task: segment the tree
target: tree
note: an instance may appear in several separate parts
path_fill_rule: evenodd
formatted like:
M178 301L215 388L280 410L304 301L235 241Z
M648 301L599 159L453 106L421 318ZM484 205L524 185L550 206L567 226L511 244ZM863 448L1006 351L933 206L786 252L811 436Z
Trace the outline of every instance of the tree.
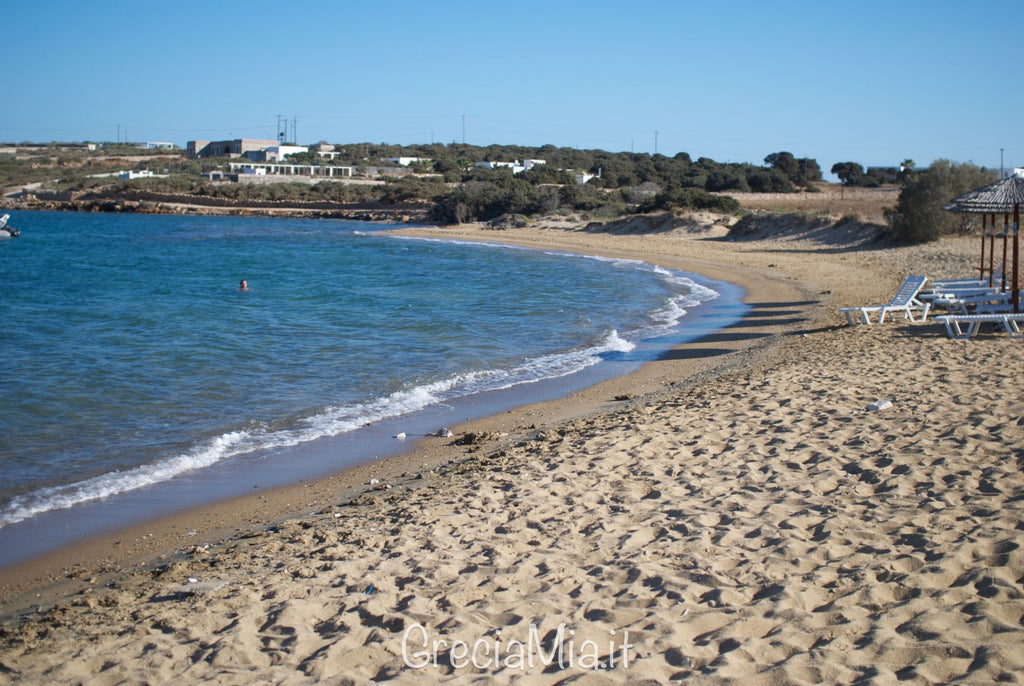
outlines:
M840 180L843 186L854 185L860 182L864 174L864 169L862 165L854 162L843 162L834 164L831 169L831 173L836 175Z
M538 164L529 169L522 172L516 177L520 180L528 182L533 185L550 184L561 184L574 183L573 178L563 170L548 164Z
M997 176L993 171L970 164L956 164L946 160L937 160L927 169L909 178L901 191L895 208L886 212L890 236L897 241L907 243L918 243L936 240L942 236L957 233L960 229L960 222L955 213L942 209L951 199L966 192L992 182Z
M792 182L780 171L775 169L753 168L747 175L746 179L751 192L768 193L787 193L795 191Z
M770 153L764 160L765 163L782 173L792 183L799 186L810 186L813 182L821 180L821 169L813 158L803 158L797 159L789 152Z
M714 170L708 173L704 187L705 191L715 192L728 191L749 192L751 188L745 175L734 169L723 168Z
M799 185L809 186L811 184L822 180L822 172L816 160L812 158L800 158L797 162L799 163L801 180Z
M309 151L304 152L297 152L286 155L282 161L286 163L300 165L319 165L323 164L327 161L320 156L319 152Z
M788 152L778 152L770 154L764 158L764 162L773 168L781 172L792 181L796 181L797 177L799 176L800 168L798 163L792 154Z

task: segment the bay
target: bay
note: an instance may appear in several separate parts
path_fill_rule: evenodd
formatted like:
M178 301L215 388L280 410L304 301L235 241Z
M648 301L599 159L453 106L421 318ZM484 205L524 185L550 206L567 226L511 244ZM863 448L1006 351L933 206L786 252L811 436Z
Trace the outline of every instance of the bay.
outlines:
M281 451L478 395L564 378L633 354L645 340L670 340L688 314L718 297L721 286L640 262L482 244L408 238L383 233L393 226L340 220L25 212L13 218L23 235L0 246L0 528L209 470L250 455L280 459Z

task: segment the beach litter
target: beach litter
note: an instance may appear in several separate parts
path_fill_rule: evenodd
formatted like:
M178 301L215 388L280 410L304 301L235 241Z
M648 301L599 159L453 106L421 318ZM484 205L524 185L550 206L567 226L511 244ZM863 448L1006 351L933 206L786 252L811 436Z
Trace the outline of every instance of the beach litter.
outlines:
M866 411L877 411L891 408L893 405L891 401L887 400L882 400L869 403L866 407Z
M227 585L227 582L221 581L200 581L194 577L189 577L186 584L183 584L172 589L172 592L182 595L200 595L214 592L223 588Z

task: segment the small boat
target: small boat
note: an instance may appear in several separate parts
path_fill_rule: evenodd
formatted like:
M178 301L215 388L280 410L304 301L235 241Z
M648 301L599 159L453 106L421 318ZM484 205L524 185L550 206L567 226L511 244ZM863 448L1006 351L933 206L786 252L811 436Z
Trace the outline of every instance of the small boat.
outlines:
M0 239L16 237L20 236L20 231L13 227L8 225L10 214L5 214L0 217Z

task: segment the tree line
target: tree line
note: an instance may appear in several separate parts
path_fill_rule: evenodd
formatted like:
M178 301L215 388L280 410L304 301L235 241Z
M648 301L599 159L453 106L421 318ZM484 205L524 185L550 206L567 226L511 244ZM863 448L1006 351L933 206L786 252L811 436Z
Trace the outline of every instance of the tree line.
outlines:
M789 152L774 153L765 158L765 166L742 163L720 163L703 156L695 161L685 151L670 157L658 154L623 152L615 153L597 149L585 150L548 145L535 147L501 145L475 146L455 143L405 146L362 143L334 146L338 157L334 163L354 167L370 165L381 166L394 165L387 158L412 157L427 161L412 165L417 171L441 174L448 183L466 182L476 172L472 168L477 162L539 159L545 162L524 173L533 183L564 183L572 177L560 170L583 173L595 177L587 182L600 188L616 189L654 183L666 188L670 186L699 189L711 192L729 191L746 192L792 192L822 180L822 173L816 161L808 158L797 159Z
M408 178L391 183L382 198L423 199L435 203L435 218L441 222L488 221L504 214L542 214L561 211L602 211L609 215L633 211L705 209L727 213L740 212L739 203L721 193L738 192L790 193L802 189L816 191L814 184L823 178L817 161L782 152L767 156L764 167L745 163L720 163L708 158L693 159L685 152L670 157L658 154L585 150L548 145L539 147L497 145L483 146L444 144L410 146L362 143L334 146L339 155L335 163L348 166L387 165L392 157L413 157L422 160L411 165L416 171L437 175L445 187ZM509 162L541 159L545 162L514 176L508 168L486 169L474 166L479 162ZM587 175L587 183L577 183L577 175Z

